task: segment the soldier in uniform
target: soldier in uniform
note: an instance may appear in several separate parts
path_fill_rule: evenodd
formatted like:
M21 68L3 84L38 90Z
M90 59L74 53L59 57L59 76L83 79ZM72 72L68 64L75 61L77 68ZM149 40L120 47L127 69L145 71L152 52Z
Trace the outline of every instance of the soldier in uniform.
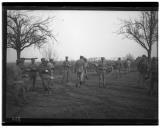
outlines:
M32 83L32 89L30 90L35 90L35 85L37 73L37 65L35 63L35 59L32 58L31 60L30 71L30 79Z
M49 70L50 76L50 85L51 83L54 78L54 69L55 67L53 59L49 59L49 61L47 65Z
M127 67L129 73L131 70L131 63L130 59L127 59Z
M148 63L147 58L144 54L140 59L137 65L137 68L139 72L139 78L138 83L142 85L143 86L144 86L145 80L148 73Z
M41 64L39 65L39 69L40 79L41 77L43 87L46 92L47 90L49 94L50 89L49 86L49 82L50 74L48 66L47 68L47 63L45 59L46 58L42 58L41 60Z
M85 70L84 60L83 56L80 56L80 59L76 61L75 66L75 72L77 76L77 78L76 87L80 87L83 82L84 76L84 68Z
M53 60L54 59L49 59L49 61L47 65L50 71L51 78L52 77L54 76L54 72L55 64Z
M68 60L68 55L67 57L66 55L65 60L63 63L64 72L63 77L63 81L68 82L69 82L69 78L70 68L71 66Z
M117 69L116 74L116 78L121 77L121 69L122 65L121 58L119 57L116 63L116 71Z
M89 80L88 79L87 72L88 63L86 58L84 56L84 75L85 79Z
M103 85L104 88L105 86L105 78L106 68L107 70L106 65L104 61L106 59L103 57L101 57L101 62L99 63L97 69L98 67L97 72L99 76L99 87L101 87L101 81Z

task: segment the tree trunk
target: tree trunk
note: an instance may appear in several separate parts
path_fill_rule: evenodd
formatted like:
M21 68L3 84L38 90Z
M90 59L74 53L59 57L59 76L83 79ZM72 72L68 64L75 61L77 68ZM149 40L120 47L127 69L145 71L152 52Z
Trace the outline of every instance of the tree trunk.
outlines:
M19 50L17 50L17 60L19 60L21 55L21 51Z
M151 59L151 48L147 51L148 53L148 60L150 63Z
M151 64L151 47L148 51L148 76L150 77Z

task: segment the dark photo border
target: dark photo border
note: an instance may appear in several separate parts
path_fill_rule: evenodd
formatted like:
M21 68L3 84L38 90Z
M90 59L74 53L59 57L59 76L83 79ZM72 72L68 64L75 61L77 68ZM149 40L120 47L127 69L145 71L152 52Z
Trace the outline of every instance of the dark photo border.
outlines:
M7 42L7 27L6 23L7 19L7 10L78 10L103 11L152 11L150 10L158 11L159 6L159 2L54 2L50 3L42 2L37 3L33 2L22 2L24 3L18 2L6 2L2 3L2 42L2 70L3 74L2 75L2 125L158 125L158 119L40 119L22 118L19 120L11 118L6 118L6 66L6 62L7 46L6 48Z

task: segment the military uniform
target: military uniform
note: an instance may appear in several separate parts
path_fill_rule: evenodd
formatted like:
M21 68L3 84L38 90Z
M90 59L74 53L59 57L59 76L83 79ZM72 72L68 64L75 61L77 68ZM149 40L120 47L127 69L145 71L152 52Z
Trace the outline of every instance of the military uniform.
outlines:
M130 72L131 68L131 61L129 60L127 60L127 64L128 72Z
M50 61L47 65L50 72L51 79L55 78L54 77L54 69L55 67L53 63L51 62Z
M54 76L54 69L55 67L53 62L52 61L49 61L48 65L47 63L47 66L49 70L49 76L50 74L49 83L49 87L53 84Z
M32 89L34 90L35 89L35 85L37 73L37 65L35 64L31 64L30 67L30 79L32 82Z
M118 59L117 64L117 68L120 73L122 65L121 60L119 60Z
M145 80L148 74L148 62L146 57L141 57L137 65L137 68L139 72L139 81L138 79L139 85L140 83L143 87L144 86Z
M116 75L117 79L119 77L121 77L121 72L122 64L121 59L118 59L116 63Z
M77 80L76 87L79 85L81 85L84 79L84 73L85 65L83 64L85 64L83 59L80 59L76 62L75 67L75 71L77 76Z
M106 68L107 70L105 62L102 62L102 61L98 64L97 71L97 72L99 76L99 88L102 81L104 87L105 83L105 78Z
M86 79L88 79L87 72L88 63L86 59L84 62L84 74Z
M70 66L70 65L69 61L64 61L63 64L64 71L63 80L64 81L68 82L69 80Z
M39 71L40 77L42 81L42 83L44 90L49 92L49 86L50 74L49 70L47 66L47 64L48 63L44 62L40 64L39 67Z

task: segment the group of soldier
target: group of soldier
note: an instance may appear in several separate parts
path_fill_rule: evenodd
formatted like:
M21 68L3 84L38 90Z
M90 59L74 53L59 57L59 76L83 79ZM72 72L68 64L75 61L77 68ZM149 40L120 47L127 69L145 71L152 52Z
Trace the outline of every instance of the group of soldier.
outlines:
M117 61L115 62L116 72L117 70L116 77L117 78L121 77L121 70L124 69L126 73L127 71L127 73L131 72L131 68L132 60L128 59L128 57L125 61L124 59L124 62L122 61L120 57L119 57ZM123 67L124 67L124 68L123 69Z
M147 86L145 84L146 80L151 80L149 81L150 85L149 92L151 95L153 92L155 83L158 83L158 59L154 57L150 59L147 59L149 58L145 56L147 55L142 55L142 57L138 57L136 60L137 66L137 68L139 72L139 78L138 83L143 87Z
M34 91L37 77L37 73L39 73L40 78L41 78L43 89L49 93L52 89L51 90L51 86L53 83L55 66L55 63L52 58L48 61L44 58L41 59L41 63L37 66L35 63L35 58L31 58L31 64L27 67L29 68L25 68L24 63L24 58L21 59L17 60L17 64L15 69L15 73L14 77L15 77L14 85L16 85L17 90L20 90L16 92L21 92L22 98L26 99L25 98L24 93L26 88L25 83L26 79L28 78L32 85L28 90ZM157 63L156 59L152 58L151 63L148 63L147 58L144 54L142 57L138 58L137 63L137 68L139 72L139 83L144 84L147 76L150 78L150 90L153 90L155 81L157 80L157 75L158 77L157 70ZM73 70L76 75L76 87L80 87L88 79L87 67L89 66L89 63L85 57L81 56L80 57L77 61L76 61L74 66L74 70ZM101 83L104 88L105 86L105 75L108 67L107 66L104 57L101 57L101 61L95 66L95 70L98 76L99 82L99 87L101 87ZM62 81L65 82L69 82L70 74L72 65L71 64L68 59L67 55L64 62L63 63L63 77ZM117 78L121 77L122 61L120 57L116 62L116 78ZM126 60L127 72L130 72L130 68L131 62L129 59Z
M53 59L49 59L49 61L48 61L44 58L41 59L41 63L38 65L35 64L35 58L31 58L31 64L28 66L26 68L24 64L25 58L20 58L22 59L17 60L17 64L15 69L14 82L16 86L22 84L26 85L25 84L25 80L29 79L28 80L32 83L29 84L33 86L31 86L27 89L33 91L35 90L37 75L38 73L42 82L43 89L49 93L51 89L51 85L53 84L54 75L55 65L55 61L54 63ZM76 87L80 87L84 82L85 84L85 80L88 80L87 70L88 64L87 60L85 57L81 56L80 57L76 62L74 66L74 72L76 75ZM65 82L69 82L69 80L71 69L72 64L68 61L68 57L66 55L65 60L63 63L63 77L62 81ZM97 72L99 75L99 82L100 84L101 80L103 81L103 85L105 84L104 81L105 80L104 76L105 68L104 57L101 58L101 63L98 65ZM21 87L23 87L22 85Z
M41 59L41 62L39 66L38 67L35 63L35 58L33 58L32 57L30 66L27 68L25 68L24 63L24 58L17 60L17 68L16 68L19 73L20 74L15 76L18 77L24 77L24 78L28 76L29 77L31 82L32 82L32 88L31 86L30 90L35 90L35 85L37 76L37 72L38 72L42 82L43 87L45 91L49 91L50 90L50 86L52 83L53 78L54 80L54 76L55 62L54 63L53 59L49 59L49 61L48 61L44 58ZM87 69L89 65L89 63L85 57L84 56L80 56L80 57L76 62L74 66L74 72L76 75L76 87L80 87L84 82L85 84L85 80L88 80ZM102 82L103 88L105 85L105 74L108 67L107 66L104 57L101 57L101 61L96 65L95 66L95 70L97 73L99 80L99 88ZM62 81L65 82L69 82L70 74L72 65L71 64L68 59L68 55L67 57L66 55L65 60L63 63L63 77ZM116 64L117 68L117 77L121 76L121 67L122 65L121 58L118 58L118 60ZM130 71L130 66L128 66L128 71ZM130 61L128 64L130 65Z
M30 65L26 67L24 64L25 58L21 58L16 61L16 66L13 68L14 72L14 79L13 77L14 81L13 84L16 90L15 92L16 102L17 102L22 99L24 102L25 100L25 92L28 91L33 91L35 90L35 86L37 77L37 73L39 73L40 79L41 77L43 87L46 92L47 90L49 94L50 89L50 85L51 81L53 78L54 63L52 59L51 59L48 61L44 60L46 59L44 58L41 59L41 63L38 67L35 63L35 58L31 58L31 63ZM26 85L29 80L31 82L30 85ZM33 86L30 86L31 85Z
M151 58L149 59L146 55L142 55L142 56L137 58L134 63L135 63L135 64L137 68L138 73L139 71L138 79L138 83L139 87L148 88L149 95L150 93L151 95L154 91L155 82L156 84L158 81L158 61L156 57ZM121 58L117 58L119 59L116 62L116 69L117 73L116 74L116 78L121 77L121 70L123 63L121 60ZM131 70L131 65L132 61L129 59L127 59L124 63L125 67L127 68L127 72L130 72ZM151 86L147 86L147 82L149 82L148 84Z
M76 75L77 76L76 87L80 87L83 82L85 82L85 79L88 79L87 72L88 63L86 58L82 56L80 56L80 59L76 61L74 68L74 72ZM68 62L68 57L66 57L66 59L63 63L64 74L63 75L63 81L68 82L69 82L70 73L71 69L71 65L69 61Z

